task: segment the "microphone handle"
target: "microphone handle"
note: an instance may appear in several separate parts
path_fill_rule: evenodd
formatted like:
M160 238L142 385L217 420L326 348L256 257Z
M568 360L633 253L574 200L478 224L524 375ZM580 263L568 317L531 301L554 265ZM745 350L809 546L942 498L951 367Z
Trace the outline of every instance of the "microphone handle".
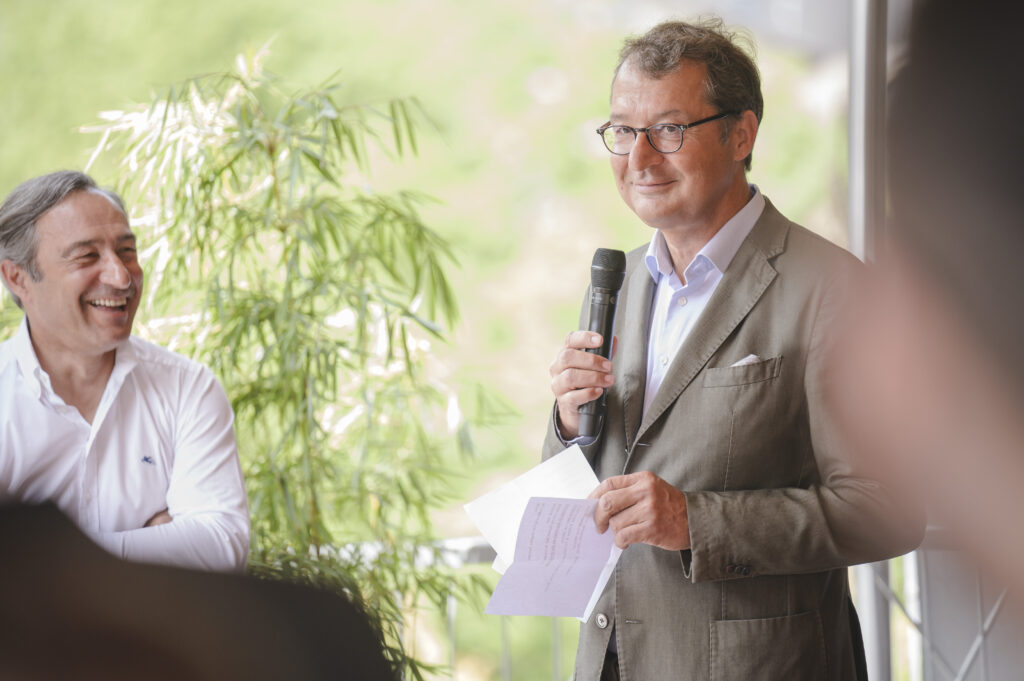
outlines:
M613 328L619 291L594 287L592 291L588 330L602 334L602 345L598 348L589 348L586 352L600 355L606 359L610 358L613 340ZM606 390L598 399L581 405L578 409L580 420L578 432L580 436L596 437L600 430L600 426L606 410Z

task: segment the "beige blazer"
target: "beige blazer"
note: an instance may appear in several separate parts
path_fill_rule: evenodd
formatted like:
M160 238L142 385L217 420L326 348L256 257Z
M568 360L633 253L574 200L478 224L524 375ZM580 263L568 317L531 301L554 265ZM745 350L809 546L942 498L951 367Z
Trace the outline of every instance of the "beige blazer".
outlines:
M919 544L924 522L912 522L912 530L896 531L891 522L905 512L879 484L859 474L857 460L846 453L821 399L830 379L823 352L848 283L863 267L852 255L786 219L770 203L733 259L698 323L681 348L646 415L642 415L653 281L643 262L645 247L630 252L615 324L619 347L614 362L615 384L609 392L607 416L598 440L583 449L599 478L649 469L686 493L692 549L681 553L637 544L626 549L590 620L581 627L574 679L598 681L610 635L615 631L622 681L705 680L847 681L856 678L847 566L902 554ZM564 448L551 424L544 448L545 459ZM731 366L752 353L762 359L754 364Z

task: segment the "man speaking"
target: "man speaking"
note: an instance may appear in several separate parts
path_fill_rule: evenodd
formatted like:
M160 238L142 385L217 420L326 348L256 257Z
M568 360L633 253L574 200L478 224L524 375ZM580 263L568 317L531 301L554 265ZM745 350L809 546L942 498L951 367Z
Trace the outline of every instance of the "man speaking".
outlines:
M26 312L18 332L0 345L0 502L53 502L104 548L120 558L220 571L244 571L249 545L249 516L232 424L234 416L224 391L208 368L130 335L142 294L143 275L136 251L136 241L120 198L80 172L62 171L23 182L0 206L0 274L16 303Z
M585 351L602 345L600 333L570 332L549 370L556 403L543 454L547 458L573 442L580 444L602 482L596 490L598 530L610 529L624 553L590 620L581 626L575 680L620 679L846 681L863 676L863 652L847 579L847 566L901 554L917 545L924 523L914 519L899 531L897 501L879 484L863 477L841 441L821 396L829 387L829 368L822 363L832 321L843 303L844 288L862 272L855 257L786 219L746 178L763 109L758 68L716 21L696 25L670 21L625 44L613 79L609 122L600 128L620 197L655 232L650 243L629 253L614 326L617 348L611 361ZM579 407L606 393L607 407L596 437L579 437Z

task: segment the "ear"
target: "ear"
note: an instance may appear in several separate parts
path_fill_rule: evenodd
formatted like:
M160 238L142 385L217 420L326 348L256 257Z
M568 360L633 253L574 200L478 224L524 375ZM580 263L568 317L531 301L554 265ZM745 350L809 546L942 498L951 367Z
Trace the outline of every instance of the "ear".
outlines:
M737 118L732 127L730 143L733 147L734 161L743 161L752 151L759 127L756 116L753 111L748 109L737 116Z
M9 259L0 260L0 275L11 291L20 299L24 299L26 292L26 280L29 276L26 270Z

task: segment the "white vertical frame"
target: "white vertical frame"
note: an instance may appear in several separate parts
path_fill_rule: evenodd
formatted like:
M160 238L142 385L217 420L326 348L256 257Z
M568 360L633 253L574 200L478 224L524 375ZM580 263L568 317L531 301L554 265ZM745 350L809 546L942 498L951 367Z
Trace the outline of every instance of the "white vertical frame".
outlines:
M884 233L885 215L885 140L887 64L887 0L852 0L851 9L849 140L849 181L848 224L850 249L863 260L873 260L877 255L878 238Z

